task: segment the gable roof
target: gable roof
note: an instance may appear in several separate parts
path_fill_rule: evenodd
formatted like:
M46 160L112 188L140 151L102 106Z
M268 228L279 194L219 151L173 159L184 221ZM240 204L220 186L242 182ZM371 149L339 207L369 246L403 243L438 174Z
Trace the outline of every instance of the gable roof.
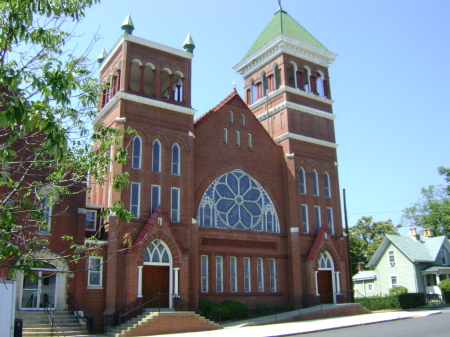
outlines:
M372 268L377 264L383 253L390 243L393 245L401 252L412 262L435 262L441 248L449 240L444 236L434 237L418 241L409 237L404 237L396 235L386 235L368 264L368 268Z
M244 59L264 46L281 34L300 41L305 42L321 49L327 50L328 49L286 12L282 9L280 7L268 24L247 52L243 58Z
M241 107L245 107L249 112L251 112L246 104L239 95L236 90L235 88L229 95L212 109L207 112L201 116L194 122L194 126L197 126L202 123L206 121L209 117L215 113L227 104L231 104L232 101L241 105Z

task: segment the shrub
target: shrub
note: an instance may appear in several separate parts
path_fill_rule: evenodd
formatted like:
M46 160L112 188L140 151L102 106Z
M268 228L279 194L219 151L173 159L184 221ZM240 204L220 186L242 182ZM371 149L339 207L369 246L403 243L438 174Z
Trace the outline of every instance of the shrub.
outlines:
M419 306L425 305L425 294L423 293L402 293L398 295L398 299L401 307L402 309L406 309L415 308Z
M446 280L441 281L439 285L438 286L441 290L443 296L446 302L446 303L450 303L450 279L446 279Z
M248 318L249 312L249 310L247 306L242 303L238 301L224 301L221 306L223 311L222 314L222 319L225 320L231 320L244 319Z
M408 289L406 287L402 286L397 286L389 289L389 294L395 294L408 293Z
M199 307L203 314L209 319L214 321L219 322L227 320L235 320L244 319L248 318L249 310L247 306L240 302L236 301L226 301L221 304L211 302L204 299L200 299Z

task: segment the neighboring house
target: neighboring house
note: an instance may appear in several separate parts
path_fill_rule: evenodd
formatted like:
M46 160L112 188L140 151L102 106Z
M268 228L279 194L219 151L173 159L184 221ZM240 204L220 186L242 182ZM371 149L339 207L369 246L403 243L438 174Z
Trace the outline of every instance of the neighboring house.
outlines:
M441 294L438 284L443 280L450 278L450 241L446 236L432 237L431 229L425 229L422 236L416 233L416 228L412 227L408 237L397 236L393 235L386 235L368 265L371 270L362 270L353 277L355 297L381 295L388 294L390 289L396 286L403 286L407 288L409 292L416 293L420 292L428 294Z

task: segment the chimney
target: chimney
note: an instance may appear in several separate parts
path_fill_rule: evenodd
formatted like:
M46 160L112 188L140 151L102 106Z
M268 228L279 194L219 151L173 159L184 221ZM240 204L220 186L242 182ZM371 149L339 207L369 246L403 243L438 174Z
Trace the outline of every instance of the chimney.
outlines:
M365 263L363 262L358 262L357 264L357 268L358 272L364 271L365 269Z
M429 238L433 237L432 230L431 228L424 228L423 231L423 237L428 239Z
M421 235L417 234L416 227L410 227L409 230L409 234L408 236L414 240L416 241L420 241L420 236Z

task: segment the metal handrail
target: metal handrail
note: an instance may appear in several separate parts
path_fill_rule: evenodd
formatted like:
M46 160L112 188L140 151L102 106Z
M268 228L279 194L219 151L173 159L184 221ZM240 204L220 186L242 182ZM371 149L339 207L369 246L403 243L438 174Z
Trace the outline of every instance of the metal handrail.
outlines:
M86 322L86 327L89 333L93 333L93 317L87 313L87 312L76 300L74 296L69 293L68 295L69 299L69 305L72 305L72 309L77 319L80 319ZM83 316L80 316L79 311L83 312ZM73 301L74 303L70 302Z
M55 335L54 334L55 327L54 320L53 310L50 310L50 304L49 297L47 293L44 293L43 298L44 296L44 303L43 301L44 308L44 312L47 313L48 318L51 326L51 336Z

